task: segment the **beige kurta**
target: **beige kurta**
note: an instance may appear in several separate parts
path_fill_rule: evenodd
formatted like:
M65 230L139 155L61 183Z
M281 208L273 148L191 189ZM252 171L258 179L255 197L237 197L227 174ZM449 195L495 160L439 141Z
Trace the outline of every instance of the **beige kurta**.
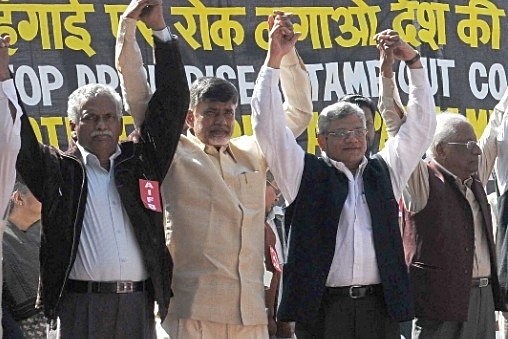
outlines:
M170 231L169 247L174 261L174 268L172 286L174 296L171 300L169 312L172 317L185 318L231 324L256 325L268 323L265 311L263 278L264 268L264 206L266 162L254 137L244 136L231 140L228 147L223 147L219 151L203 144L191 134L182 137L171 166L161 187ZM142 67L142 59L135 40L135 20L121 18L117 45L117 65L127 106L137 125L142 121L150 91L146 83L146 75ZM284 57L281 68L281 80L286 100L287 124L295 135L302 134L312 117L312 108L309 77L303 64L296 51Z

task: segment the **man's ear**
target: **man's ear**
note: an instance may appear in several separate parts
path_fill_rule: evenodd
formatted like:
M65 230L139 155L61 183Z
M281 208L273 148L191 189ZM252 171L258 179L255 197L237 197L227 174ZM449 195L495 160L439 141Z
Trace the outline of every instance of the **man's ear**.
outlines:
M11 198L14 203L14 204L18 205L22 205L23 203L21 193L20 195L19 191L14 191L12 194Z
M194 114L193 110L189 109L188 110L185 122L189 129L193 129L194 125Z
M77 140L76 124L73 122L69 120L69 125L71 133L71 137L73 140Z
M437 146L436 144L435 151L435 156L441 157L445 155L445 151L443 145L444 144L438 144Z
M321 134L318 134L317 137L318 144L321 150L326 152L327 151L326 148L327 143L326 140L327 137Z

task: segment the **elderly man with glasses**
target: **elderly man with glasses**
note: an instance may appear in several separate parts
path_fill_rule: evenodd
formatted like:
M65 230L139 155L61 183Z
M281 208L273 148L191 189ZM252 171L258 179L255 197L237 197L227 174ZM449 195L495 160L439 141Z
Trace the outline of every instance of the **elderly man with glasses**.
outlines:
M398 134L387 141L384 148L375 156L368 159L364 155L367 147L365 113L358 105L346 102L338 102L323 109L318 118L318 141L322 154L321 158L305 153L298 145L288 130L284 131L283 104L277 84L280 61L268 55L255 86L252 102L254 133L285 199L290 203L285 217L290 223L288 260L284 267L282 299L278 311L278 321L296 321L296 335L298 339L323 338L400 338L398 322L413 319L413 311L398 219L398 200L408 179L430 142L435 129L434 100L418 54L392 30L377 35L382 65L391 56L408 64L411 91L407 117Z
M490 209L484 189L497 156L496 138L508 104L508 91L496 107L478 143L473 127L463 115L450 113L440 113L437 118L437 127L427 154L428 159L421 161L413 172L403 193L404 214L403 237L406 261L409 270L416 315L413 338L495 338L495 311L504 309L499 285ZM381 114L403 110L396 87L391 91L381 92L379 106ZM393 80L393 71L381 68L385 89ZM387 123L389 135L397 133L396 124Z
M495 311L504 309L497 272L496 257L490 210L484 189L493 167L497 154L496 139L499 127L508 103L506 94L494 111L478 143L473 127L463 115L450 113L441 113L437 120L437 127L432 144L428 151L429 161L422 160L411 176L403 196L405 210L404 243L415 305L416 320L414 338L495 338ZM385 102L387 110L391 103Z

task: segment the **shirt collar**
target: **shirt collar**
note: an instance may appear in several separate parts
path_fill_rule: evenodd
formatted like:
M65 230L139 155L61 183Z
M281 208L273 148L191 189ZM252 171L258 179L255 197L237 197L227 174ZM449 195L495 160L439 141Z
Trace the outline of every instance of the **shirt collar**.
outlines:
M458 177L446 168L436 160L434 159L430 160L433 161L442 171L451 176L454 180L459 186L463 186L465 185L469 187L470 188L472 184L473 180L473 179L471 176L467 178L463 181Z
M266 217L265 220L268 222L272 221L277 218L275 217L278 215L284 215L284 211L283 210L280 206L276 205L269 211L269 212Z
M100 163L99 160L96 155L88 151L77 141L75 143L82 156L83 164L86 166L90 160L90 165L95 164L99 165L100 167ZM115 152L109 157L110 161L111 169L113 166L113 161L121 154L121 150L119 146L117 144Z
M333 159L328 158L326 152L322 151L321 155L325 162L334 167L338 170L344 173L348 178L360 175L362 175L365 168L368 162L367 157L363 156L362 160L357 169L356 173L351 172L346 166L343 162L333 160Z
M236 162L236 158L232 149L231 148L229 142L227 146L222 146L218 149L214 146L205 144L198 138L189 130L187 130L187 138L189 139L207 154L213 155L215 154L222 153L226 153L230 155L232 159Z

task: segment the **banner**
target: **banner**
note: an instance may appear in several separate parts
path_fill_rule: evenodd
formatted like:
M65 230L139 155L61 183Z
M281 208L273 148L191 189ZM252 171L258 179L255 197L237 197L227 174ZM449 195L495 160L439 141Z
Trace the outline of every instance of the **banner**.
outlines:
M507 87L505 65L508 59L508 37L506 12L508 8L507 1L468 0L441 2L428 1L336 0L332 1L284 0L170 0L164 4L165 18L172 32L179 36L189 84L202 75L224 77L236 85L240 94L240 104L236 113L235 136L252 133L250 121L250 100L255 80L266 54L268 30L266 18L275 9L293 13L294 29L302 33L297 48L308 68L312 86L312 97L315 114L345 94L357 93L378 100L379 55L372 37L375 33L388 28L396 29L405 40L421 52L423 63L427 70L436 104L436 112L447 110L465 115L472 123L478 136L486 125L489 115ZM0 0L0 34L8 33L11 37L10 59L15 81L39 139L43 142L65 149L70 134L66 117L66 101L69 94L79 86L92 82L105 83L119 89L119 81L114 66L114 47L119 17L128 5L126 0L87 1L83 0ZM142 49L151 84L154 80L150 30L140 23L138 40ZM396 63L397 81L403 102L407 101L408 85L404 63ZM309 152L314 152L316 144L313 121L305 143ZM132 130L132 118L124 117L125 134ZM375 124L380 128L381 120L378 115Z

